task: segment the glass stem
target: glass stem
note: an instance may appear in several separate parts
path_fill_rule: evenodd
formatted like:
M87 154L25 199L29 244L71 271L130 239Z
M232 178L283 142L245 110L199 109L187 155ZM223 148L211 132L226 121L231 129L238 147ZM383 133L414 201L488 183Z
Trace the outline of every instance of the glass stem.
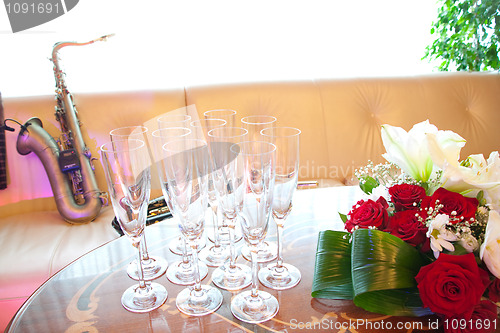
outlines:
M194 271L195 283L194 290L195 292L199 292L202 290L199 270L198 255L198 250L197 248L198 246L196 241L192 241L191 246L192 252L192 256Z
M182 248L182 266L187 267L189 266L189 258L187 248L187 243L185 237L181 237L183 245Z
M228 224L229 238L230 258L230 268L235 268L236 266L235 261L236 263L236 259L235 242L235 223L236 218L229 223Z
M258 295L258 256L257 252L258 250L258 246L252 246L251 249L251 253L252 273L252 281L251 296L253 297L257 297Z
M212 210L212 217L214 233L214 245L216 248L220 247L220 241L218 229L218 217L217 206L214 205L213 207L211 204Z
M144 232L141 238L140 246L141 248L142 255L141 257L144 262L146 262L150 260L147 248L146 241L145 232Z
M283 267L283 232L284 226L281 219L279 219L275 218L277 226L277 260L276 267L280 268Z
M142 291L146 291L147 285L146 287L146 283L144 280L144 275L142 262L143 254L142 242L144 238L142 237L136 247L138 251L137 250L138 258L137 256L138 275L139 289Z

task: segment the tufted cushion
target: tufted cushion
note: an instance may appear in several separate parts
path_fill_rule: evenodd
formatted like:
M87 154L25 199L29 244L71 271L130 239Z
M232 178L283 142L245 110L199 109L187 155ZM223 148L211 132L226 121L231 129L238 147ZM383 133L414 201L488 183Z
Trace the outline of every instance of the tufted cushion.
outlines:
M408 131L414 124L428 119L441 130L453 130L468 141L462 152L462 158L474 153L482 153L488 156L491 151L498 150L500 142L497 129L500 119L500 75L496 73L442 73L434 75L404 78L323 80L317 82L320 91L327 131L328 154L330 166L340 172L332 175L344 182L349 181L355 168L365 164L368 159L378 162L384 162L381 154L385 152L380 135L381 125L386 124L402 127Z

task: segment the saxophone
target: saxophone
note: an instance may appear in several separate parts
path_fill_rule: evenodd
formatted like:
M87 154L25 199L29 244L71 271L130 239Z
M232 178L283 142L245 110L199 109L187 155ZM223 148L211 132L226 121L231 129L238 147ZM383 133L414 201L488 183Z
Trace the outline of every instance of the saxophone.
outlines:
M35 117L31 118L22 126L17 139L16 147L19 154L24 155L34 152L41 161L47 174L54 196L57 208L61 216L68 222L77 224L84 223L94 220L99 213L102 206L106 201L106 193L99 190L95 176L93 162L97 158L92 158L91 153L84 141L80 129L80 123L73 99L67 88L64 78L65 74L61 69L59 65L58 51L64 47L89 45L97 41L104 41L112 35L107 35L84 43L70 42L58 42L53 47L51 61L52 61L56 84L56 99L55 116L60 125L62 133L60 139L56 140L43 129L43 125L40 119Z

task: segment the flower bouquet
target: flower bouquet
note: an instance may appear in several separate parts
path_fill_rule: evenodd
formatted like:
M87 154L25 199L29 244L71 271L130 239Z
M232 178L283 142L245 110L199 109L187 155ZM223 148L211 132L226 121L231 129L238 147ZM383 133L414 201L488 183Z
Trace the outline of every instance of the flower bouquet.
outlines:
M368 311L396 316L421 316L435 314L443 319L445 331L457 330L487 332L500 327L497 317L497 307L500 296L500 160L498 152L492 152L487 160L481 155L472 155L460 161L460 151L466 141L453 131L441 131L425 120L407 132L401 128L384 125L381 132L386 152L383 156L388 163L375 165L370 162L355 172L364 195L347 214L339 214L345 224L345 231L324 231L319 234L312 294L313 298L352 299L356 305Z

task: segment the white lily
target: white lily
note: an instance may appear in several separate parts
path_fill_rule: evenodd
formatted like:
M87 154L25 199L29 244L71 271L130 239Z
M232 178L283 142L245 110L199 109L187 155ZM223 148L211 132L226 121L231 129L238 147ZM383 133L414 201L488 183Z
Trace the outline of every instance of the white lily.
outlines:
M451 191L460 193L465 196L472 197L476 197L479 191L483 191L485 200L489 207L496 210L500 209L500 157L497 151L492 152L487 161L482 154L471 155L465 161L466 166L461 165L455 160L443 157L435 148L436 144L430 139L430 150L434 163L443 169L442 181L445 188Z
M397 165L406 173L415 179L420 181L427 182L437 169L429 151L429 137L431 138L433 147L445 160L454 159L458 162L460 150L465 144L465 140L455 133L451 131L439 131L436 126L431 124L426 120L413 126L408 132L401 128L383 124L381 133L383 142L387 153L382 155L385 159Z
M490 272L498 278L500 278L500 215L497 211L493 210L489 213L489 218L485 233L485 238L483 243L480 249L480 256L481 260L485 263L488 268Z

